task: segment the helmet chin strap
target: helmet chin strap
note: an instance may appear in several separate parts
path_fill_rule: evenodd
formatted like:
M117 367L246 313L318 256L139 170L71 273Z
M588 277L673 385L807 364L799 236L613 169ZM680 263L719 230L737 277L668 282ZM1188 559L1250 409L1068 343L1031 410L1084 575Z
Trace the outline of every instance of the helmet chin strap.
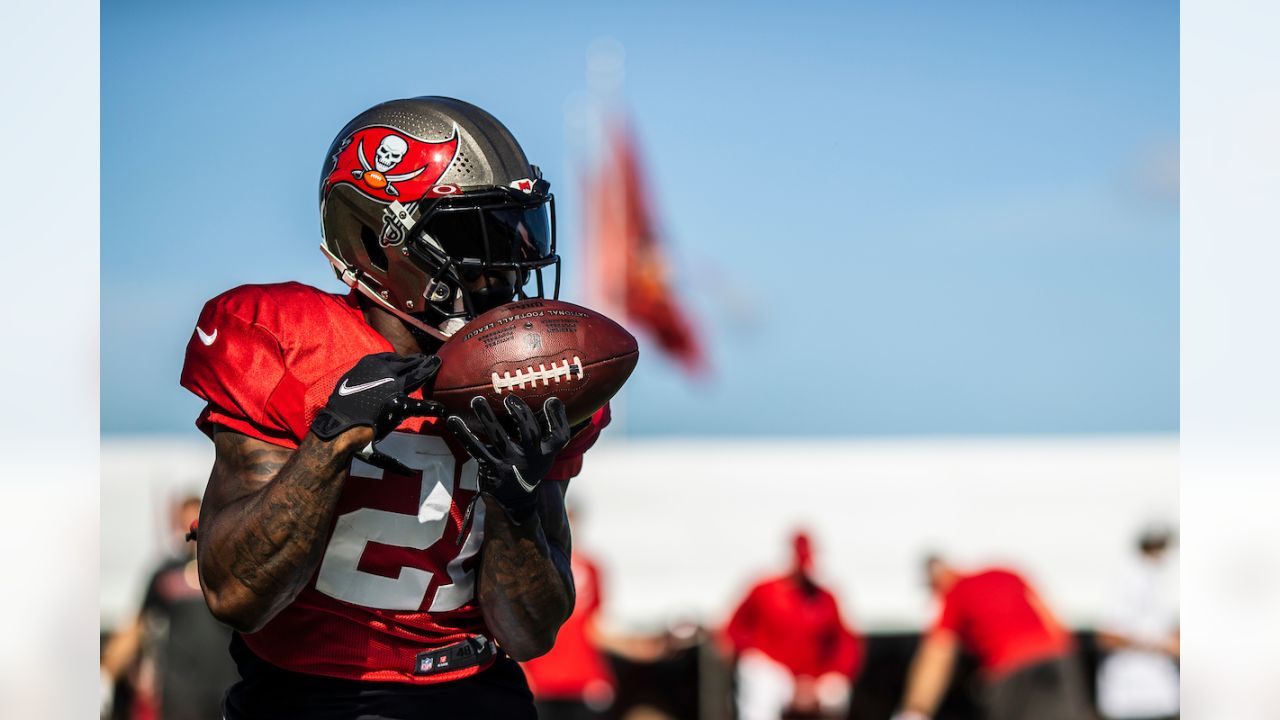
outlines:
M411 315L402 311L382 297L378 290L364 282L358 270L344 262L333 254L322 244L321 249L334 267L341 281L348 286L355 289L382 308L388 311L410 326L442 342L446 341L458 330L465 325L466 321L460 318L449 318L438 326L434 327ZM455 292L455 309L464 309L460 290Z
M440 333L445 340L450 337L464 326L465 326L467 321L459 317L450 317L437 326ZM465 304L462 297L462 293L461 289L456 289L454 295L454 312L461 312L465 313Z
M375 290L363 283L359 283L356 287L363 294L372 300L380 307L387 310L404 322L414 328L442 342L446 341L459 329L464 326L466 321L459 318L451 318L437 326L431 326L420 319L402 311L382 298Z

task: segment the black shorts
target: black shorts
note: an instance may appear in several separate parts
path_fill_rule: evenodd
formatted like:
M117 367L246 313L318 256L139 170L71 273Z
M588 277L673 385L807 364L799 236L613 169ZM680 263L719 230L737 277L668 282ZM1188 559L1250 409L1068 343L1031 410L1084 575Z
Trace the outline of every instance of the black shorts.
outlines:
M1094 717L1087 699L1081 671L1075 656L1066 656L1041 661L1018 669L999 679L987 683L985 696L987 720L1090 720Z
M522 670L517 663L501 653L490 668L470 678L430 685L348 680L296 673L270 665L253 654L236 635L230 645L242 678L227 691L223 705L224 720L461 720L471 718L537 720L533 699Z

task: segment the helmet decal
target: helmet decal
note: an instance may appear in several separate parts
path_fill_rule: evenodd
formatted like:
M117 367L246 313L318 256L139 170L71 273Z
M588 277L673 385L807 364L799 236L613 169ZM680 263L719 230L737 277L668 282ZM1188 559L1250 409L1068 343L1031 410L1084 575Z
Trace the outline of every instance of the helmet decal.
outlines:
M333 158L333 167L326 179L324 188L326 193L336 184L348 183L369 197L388 203L393 201L412 202L424 197L445 173L459 151L459 131L455 124L451 136L440 142L427 141L386 126L365 127L355 131L341 143Z

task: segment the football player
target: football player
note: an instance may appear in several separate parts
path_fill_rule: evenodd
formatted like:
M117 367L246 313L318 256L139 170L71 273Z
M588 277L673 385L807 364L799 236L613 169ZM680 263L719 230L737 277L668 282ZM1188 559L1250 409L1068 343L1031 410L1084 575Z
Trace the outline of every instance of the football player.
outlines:
M442 417L442 407L423 392L440 364L432 352L470 318L514 299L558 293L553 200L547 183L505 126L480 108L452 98L424 97L382 103L360 114L338 133L324 160L319 191L324 253L352 292L340 296L296 283L239 286L206 303L188 346L181 384L207 402L196 423L214 442L216 453L199 520L199 575L212 613L237 630L230 647L242 678L225 696L226 719L534 718L532 698L517 662L545 654L575 604L563 493L609 416L606 407L581 427L569 428L562 403L554 398L535 409L510 396L502 419L481 399L472 403L474 417Z

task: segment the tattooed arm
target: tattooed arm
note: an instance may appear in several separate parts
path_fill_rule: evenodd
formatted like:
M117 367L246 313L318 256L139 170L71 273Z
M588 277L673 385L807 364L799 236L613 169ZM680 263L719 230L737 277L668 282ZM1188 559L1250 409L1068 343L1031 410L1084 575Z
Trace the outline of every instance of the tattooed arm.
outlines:
M374 432L368 427L355 427L326 442L309 432L296 452L222 428L214 435L216 458L199 516L198 566L207 603L215 617L243 633L260 629L302 591L321 560L325 532L331 520L352 455L371 441Z
M478 588L480 605L487 624L507 654L520 662L543 655L550 650L560 627L572 613L575 597L570 562L571 538L564 502L565 482L544 481L538 485L538 511L521 524L514 523L499 503L485 495L484 541Z

